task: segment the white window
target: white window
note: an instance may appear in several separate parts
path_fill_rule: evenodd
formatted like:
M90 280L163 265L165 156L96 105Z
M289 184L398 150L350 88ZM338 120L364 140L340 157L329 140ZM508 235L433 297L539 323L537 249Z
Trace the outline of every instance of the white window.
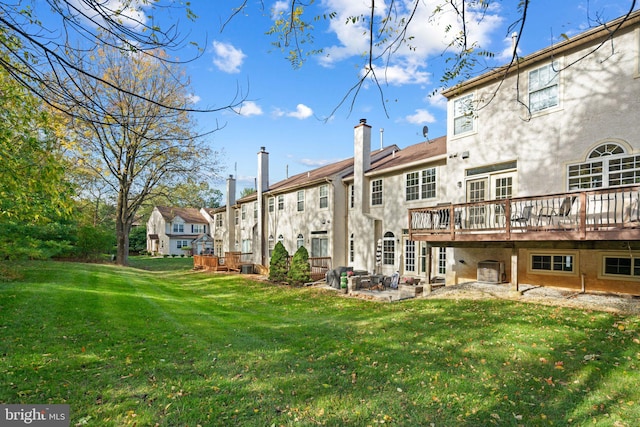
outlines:
M284 208L284 195L279 195L278 198L278 210L283 210Z
M273 236L274 235L269 235L268 240L268 253L269 257L271 257L274 249L275 244L275 240Z
M241 247L242 253L251 253L252 251L252 240L250 239L243 239L242 242L242 249Z
M235 224L238 225L239 223L239 211L236 209L234 213L235 217Z
M405 272L416 272L416 248L415 241L405 240Z
M382 205L383 201L383 184L382 179L378 179L371 182L371 205Z
M316 233L312 232L311 245L311 252L310 257L328 257L328 238L326 234L322 233Z
M383 265L394 265L395 255L395 235L391 232L386 232L384 235L383 242L382 261Z
M241 207L241 219L244 221L246 218L246 204L243 204Z
M253 212L254 220L257 220L258 216L258 204L259 203L255 202L253 204Z
M568 190L598 188L603 188L636 184L640 183L640 155L628 155L623 147L614 143L605 143L595 148L588 156L586 162L570 165L568 167Z
M275 199L272 197L271 196L268 200L268 212L274 212L275 208Z
M216 226L217 227L222 227L223 225L223 216L221 213L217 213L215 218Z
M322 208L327 208L328 206L328 185L321 185L319 189L319 206L322 210Z
M183 233L184 231L184 223L174 223L173 226L173 232L176 233Z
M205 232L205 225L201 224L192 224L192 232L200 234Z
M422 171L416 172L411 172L406 174L406 201L431 199L436 197L436 168L429 168Z
M297 239L297 248L304 246L304 238L302 234L298 234Z
M189 246L189 242L186 240L178 240L177 243L177 248L180 249L184 247L188 247Z
M439 247L438 254L438 274L442 275L446 274L446 258L447 260L446 254L447 250L446 247Z
M304 195L304 190L301 190L297 192L297 211L302 212L300 211L304 211L304 199L305 193Z
M473 131L474 127L473 95L466 95L454 101L454 135L458 135L472 131Z
M529 110L533 113L557 106L559 102L558 88L559 84L558 61L549 64L534 70L529 73Z

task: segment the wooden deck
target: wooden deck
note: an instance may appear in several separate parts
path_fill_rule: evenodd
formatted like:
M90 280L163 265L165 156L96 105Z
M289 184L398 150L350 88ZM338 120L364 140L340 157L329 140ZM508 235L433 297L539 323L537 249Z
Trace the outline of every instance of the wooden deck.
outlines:
M409 209L410 239L434 242L488 242L511 241L559 241L640 240L640 214L639 209L640 185L602 190L576 192L520 198L513 198L472 203L443 205L425 208Z

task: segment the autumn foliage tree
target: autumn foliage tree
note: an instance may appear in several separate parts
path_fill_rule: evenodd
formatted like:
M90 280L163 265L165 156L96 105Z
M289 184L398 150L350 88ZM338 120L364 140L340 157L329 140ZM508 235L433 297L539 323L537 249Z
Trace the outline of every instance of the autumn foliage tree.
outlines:
M127 265L129 248L129 233L139 208L160 188L171 187L190 176L214 173L217 164L216 157L204 137L195 131L196 123L188 111L190 90L188 80L180 66L155 59L167 55L159 50L150 56L137 52L124 53L120 48L106 46L93 57L93 74L102 76L100 80L85 78L81 75L69 83L68 91L77 91L73 96L83 100L69 111L69 127L74 136L76 164L102 180L113 196L116 205L115 220L117 243L117 264ZM86 58L78 58L77 61L87 63Z

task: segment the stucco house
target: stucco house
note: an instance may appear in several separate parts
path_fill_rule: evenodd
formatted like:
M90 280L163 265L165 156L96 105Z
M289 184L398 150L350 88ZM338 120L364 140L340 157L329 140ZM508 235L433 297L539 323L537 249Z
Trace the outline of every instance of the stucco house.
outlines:
M169 255L184 255L203 252L207 248L212 247L212 240L209 234L210 228L208 219L196 208L186 208L155 206L147 223L147 251L152 254Z
M353 128L354 157L270 184L268 153L263 146L258 152L256 193L236 201L234 178L227 179L227 206L202 213L210 222L210 234L221 251L243 251L257 265L268 266L272 247L280 240L291 254L303 244L312 257L329 259L327 267L350 266L356 269L388 275L395 273L448 284L479 280L499 282L517 287L524 284L640 294L640 120L640 10L523 58L514 66L499 68L443 92L448 101L447 135L401 147L394 145L371 150L371 126L363 119Z
M559 286L578 290L609 291L640 294L640 218L638 212L640 183L640 10L621 18L520 59L516 66L504 67L465 82L443 93L448 100L448 151L446 193L449 204L445 209L418 209L410 211L412 239L438 247L451 247L446 276L448 283L481 279L511 282L516 286L523 284ZM440 230L436 220L442 212L458 221Z

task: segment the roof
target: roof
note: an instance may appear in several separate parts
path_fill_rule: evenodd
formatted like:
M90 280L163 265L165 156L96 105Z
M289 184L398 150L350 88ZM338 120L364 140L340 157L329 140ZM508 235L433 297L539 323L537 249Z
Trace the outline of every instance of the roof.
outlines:
M525 67L558 56L570 50L579 48L584 45L603 42L609 38L613 38L618 31L624 28L640 24L640 9L631 13L589 30L554 45L538 51L519 59L517 64L502 66L476 77L463 82L451 88L445 90L441 93L447 98L452 98L473 88L484 84L498 82L507 75L521 71Z
M179 216L181 218L186 222L191 223L198 223L207 224L208 222L203 216L198 208L184 208L174 207L156 206L156 208L160 213L165 220L166 221L173 221L174 218Z
M391 156L386 157L379 160L374 163L368 172L372 172L376 173L401 167L406 167L416 163L426 161L446 154L446 136L442 136L435 139L409 146L395 153Z
M269 193L279 193L285 191L289 191L295 188L301 188L316 184L325 181L330 180L337 176L341 178L353 172L354 158L352 157L314 169L304 173L298 174L274 184L269 187ZM400 149L394 145L378 150L371 152L372 161L389 156L394 152Z

